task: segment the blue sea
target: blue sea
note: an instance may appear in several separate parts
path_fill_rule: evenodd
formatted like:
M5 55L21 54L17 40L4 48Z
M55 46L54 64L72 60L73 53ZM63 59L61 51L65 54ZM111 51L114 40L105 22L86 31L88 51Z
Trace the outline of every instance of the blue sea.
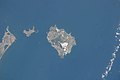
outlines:
M115 33L119 23L120 23L120 0L0 0L0 41L1 41L4 33L7 26L9 26L9 30L16 36L16 41L12 45L5 53L0 62L0 80L102 80L101 76L104 72L106 67L110 60L114 51L115 46L120 43L117 42L115 38ZM49 28L55 24L58 28L63 29L68 33L75 37L76 42L76 46L73 47L71 53L67 55L62 59L59 57L57 52L50 44L47 39L47 32L49 32ZM111 70L105 80L120 80L120 52L118 50L117 55ZM32 34L30 37L26 37L23 33L23 30L26 29L32 28L33 25L40 32Z

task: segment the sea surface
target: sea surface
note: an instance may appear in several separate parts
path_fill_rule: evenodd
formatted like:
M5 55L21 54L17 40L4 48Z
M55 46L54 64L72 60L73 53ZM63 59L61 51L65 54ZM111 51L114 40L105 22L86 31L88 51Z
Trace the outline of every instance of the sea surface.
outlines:
M7 26L9 26L9 30L16 36L16 41L12 45L5 53L0 62L0 80L102 80L102 75L112 56L112 54L116 45L120 44L120 43L116 41L115 35L116 29L120 22L120 0L0 0L0 41L1 41L4 33ZM55 24L58 28L63 29L68 33L75 37L76 42L76 46L73 47L71 53L67 55L62 59L59 57L57 52L50 44L47 39L47 32L49 32L49 28ZM120 80L120 49L117 53L116 58L113 65L111 70L105 80ZM27 37L23 34L23 30L26 29L32 28L33 25L39 32L33 34L29 37Z

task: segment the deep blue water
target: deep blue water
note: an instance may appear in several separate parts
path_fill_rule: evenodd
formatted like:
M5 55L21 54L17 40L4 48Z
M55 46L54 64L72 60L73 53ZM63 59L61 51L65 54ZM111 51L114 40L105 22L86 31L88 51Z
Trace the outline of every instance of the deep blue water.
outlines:
M17 39L15 43L11 46L5 54L0 62L0 80L101 80L101 75L104 71L106 66L107 66L110 59L116 43L114 36L115 36L115 31L120 21L120 0L0 0L0 39L1 39L5 30L6 26L10 25L10 31L15 35ZM73 47L71 54L67 55L64 59L60 59L60 58L57 54L57 52L48 42L46 38L47 36L46 32L48 32L50 26L54 25L56 24L58 28L63 28L66 32L70 33L75 37L77 45ZM115 61L112 69L110 73L107 78L107 80L120 80L120 52L118 52L117 57ZM31 28L34 24L39 31L39 33L35 33L30 37L28 38L21 32L25 29Z

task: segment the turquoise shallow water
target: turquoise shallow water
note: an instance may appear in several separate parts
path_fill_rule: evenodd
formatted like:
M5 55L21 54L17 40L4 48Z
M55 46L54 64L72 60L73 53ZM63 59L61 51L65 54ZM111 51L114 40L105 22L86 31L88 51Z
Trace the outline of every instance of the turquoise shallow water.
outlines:
M0 3L0 40L2 37L5 29L9 24L10 28L10 31L15 35L17 39L16 41L7 51L0 62L0 80L101 80L101 76L104 71L106 66L107 66L110 59L113 51L114 51L114 47L116 44L115 37L114 39L116 29L120 21L120 1L118 0L1 0ZM56 24L58 28L63 28L67 32L74 36L76 40L77 45L73 47L71 54L67 55L64 59L59 59L61 58L57 55L57 51L52 47L51 46L47 40L47 36L46 32L48 32L50 26L54 25ZM118 52L117 57L115 61L112 69L106 80L120 80L120 52ZM39 33L35 33L30 37L28 38L21 32L25 29L31 28L34 25L39 31Z

